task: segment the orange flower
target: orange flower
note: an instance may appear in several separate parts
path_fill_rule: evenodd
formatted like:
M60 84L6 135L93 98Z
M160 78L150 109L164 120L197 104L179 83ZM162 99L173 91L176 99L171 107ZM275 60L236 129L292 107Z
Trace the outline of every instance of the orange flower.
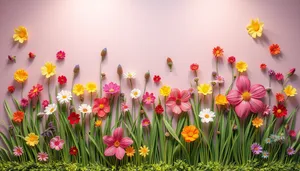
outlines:
M182 132L181 133L181 134L185 140L187 142L191 142L196 140L199 136L199 130L193 125L189 125L191 126L186 126L184 127Z
M285 98L283 94L281 93L277 93L276 96L277 101L280 102L284 102Z
M280 46L277 44L272 44L269 48L271 55L276 55L280 54L281 50L280 51Z
M223 55L223 51L224 53L223 49L219 46L215 47L213 49L213 55L216 57L222 57Z
M260 67L263 71L264 70L266 69L267 65L263 63L260 65Z
M13 116L12 120L17 123L21 123L24 118L24 112L20 111L18 111L14 113Z

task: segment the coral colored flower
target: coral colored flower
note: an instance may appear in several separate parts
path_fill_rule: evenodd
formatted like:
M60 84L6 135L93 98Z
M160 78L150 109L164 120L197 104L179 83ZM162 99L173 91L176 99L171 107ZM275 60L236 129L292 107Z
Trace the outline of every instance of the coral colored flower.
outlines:
M108 146L107 147L105 150L104 155L107 156L113 156L115 155L117 159L122 160L125 154L125 150L124 149L133 144L133 142L131 138L127 137L123 137L123 131L122 127L119 127L115 129L112 136L107 136L106 134L103 138L104 143Z
M285 98L283 94L281 93L276 93L276 100L279 102L284 102Z
M142 120L142 126L145 127L149 126L150 124L150 120L147 118L146 118Z
M235 63L236 59L234 56L230 56L229 58L228 56L228 63L231 64Z
M279 105L273 107L273 114L274 114L276 118L280 118L286 116L287 114L287 110L285 106L281 104L277 104Z
M30 133L23 139L25 140L27 145L32 146L32 147L38 144L39 142L39 136L34 133Z
M271 55L277 55L281 53L280 46L277 44L272 44L272 46L271 44L269 48Z
M93 113L96 113L98 117L105 117L110 111L109 101L108 98L104 97L102 98L96 98L94 101L93 110L92 108Z
M37 56L33 53L31 51L28 55L30 59L32 59L36 57Z
M241 73L247 71L248 65L248 64L242 61L240 61L236 63L236 69L239 70L237 71Z
M58 93L57 97L57 101L58 100L60 104L69 103L72 99L72 95L70 91L62 90L62 91Z
M43 90L43 86L39 84L38 84L34 86L33 87L30 91L29 90L28 97L31 99L38 96L41 91Z
M28 99L24 98L22 98L20 104L21 106L25 108L26 107L30 104L29 103Z
M80 120L80 115L74 112L72 112L68 117L69 122L71 125L76 124L78 124Z
M124 73L124 78L127 79L135 79L136 77L136 73L134 72L128 72Z
M263 71L264 70L267 68L267 65L263 63L260 65L260 67Z
M90 105L86 104L82 104L78 107L80 108L78 109L81 113L86 114L90 114L92 111L92 109Z
M57 150L58 151L64 148L63 147L63 146L65 142L64 140L59 137L61 136L57 136L53 137L50 141L50 148L53 149Z
M65 59L65 52L63 51L58 51L56 55L57 60L61 60Z
M291 156L292 155L296 154L296 151L291 147L290 146L287 150L287 154Z
M67 78L63 75L62 75L58 77L58 82L60 85L64 85L67 81Z
M292 76L292 74L293 76L296 70L297 69L293 68L291 69L290 70L288 74L288 77Z
M56 111L57 107L58 106L54 103L49 105L45 108L44 112L46 115L50 115L54 113Z
M129 106L124 102L122 103L121 104L121 108L122 112L126 112L129 111Z
M115 83L111 82L109 84L105 84L103 88L103 91L109 94L115 94L119 92L120 90L120 86Z
M166 106L167 106L172 109L172 112L176 114L181 114L182 112L186 112L190 110L191 109L191 105L189 101L190 97L190 93L186 90L180 91L179 89L175 88L173 88L166 102Z
M42 68L41 66L41 70L42 76L43 74L46 78L50 78L50 77L55 75L56 73L56 67L53 63L49 62L46 62Z
M13 116L12 120L17 123L21 123L23 121L24 117L24 112L20 111L16 111L13 115Z
M47 100L43 100L42 104L43 108L45 108L49 105L49 101Z
M101 127L102 123L102 120L100 119L98 120L96 120L95 123L95 127Z
M190 69L193 71L197 71L199 67L199 65L195 63L194 63L190 65Z
M27 71L26 71L23 69L19 69L14 73L14 77L15 81L20 82L18 83L23 83L24 82L28 79L28 75Z
M138 99L141 95L141 91L140 90L135 88L135 89L132 90L130 94L131 98L136 99Z
M262 35L264 24L263 22L260 22L258 18L256 19L252 19L249 25L247 25L247 29L248 33L252 38L261 37Z
M14 156L18 156L16 157L22 156L23 152L23 148L19 146L15 146L13 150L13 152Z
M253 143L251 146L251 150L253 154L257 155L262 153L262 149L264 149L257 143Z
M256 113L261 112L264 108L264 103L259 100L260 99L264 97L266 93L264 86L257 84L251 86L251 83L247 76L242 75L238 77L236 84L238 90L231 90L227 96L227 101L228 99L229 103L235 106L235 111L240 118L246 118L250 112Z
M140 147L139 151L141 156L145 157L144 158L148 155L150 151L148 147L144 145L145 146Z
M159 83L161 79L162 78L158 75L154 75L153 80L155 83Z
M133 157L135 153L135 149L131 146L128 146L125 150L126 155L129 157Z
M286 95L286 96L291 97L292 95L292 97L296 95L297 93L297 89L290 85L287 85L284 89L284 91Z
M216 57L222 57L223 55L223 51L224 53L223 49L219 46L215 47L213 49L213 55Z
M156 106L155 109L156 114L163 114L164 110L164 107L163 109L162 104L161 106L160 104Z
M20 26L14 30L14 34L13 37L14 41L16 41L20 43L24 43L27 39L28 41L28 33L26 27L22 26Z
M195 127L197 126L191 125L187 126L185 126L182 131L181 134L186 142L192 142L196 140L199 136L199 130Z
M44 152L39 152L37 156L37 157L39 161L44 161L45 163L48 159L48 154Z
M215 104L218 105L227 105L228 103L227 99L225 95L220 94L216 96L215 99Z
M90 93L92 93L97 91L97 87L96 83L92 82L88 82L90 83L87 83L85 89L86 87L86 90Z
M269 106L268 105L264 105L264 109L262 115L264 116L268 116L270 114L271 110Z
M78 96L85 94L84 93L85 88L84 87L82 84L76 84L73 86L73 90L72 90L75 95Z
M208 108L206 109L202 109L204 110L200 111L199 117L201 118L201 122L204 123L214 122L213 121L214 119L213 118L215 117L215 113L209 109Z
M13 93L15 91L15 87L14 86L10 86L7 88L8 92Z
M153 93L146 92L143 96L143 102L146 104L153 104L155 100L155 97Z
M78 152L78 148L77 150L76 146L72 146L74 147L71 147L69 151L70 155L76 156Z
M259 117L257 117L252 120L252 125L256 127L257 128L261 127L263 124L263 119Z
M277 74L275 76L278 81L280 81L284 79L284 78L283 74L279 73L275 73Z
M295 131L294 130L290 130L289 132L289 136L294 137L298 136L297 135Z
M163 85L160 89L160 94L161 96L165 96L166 97L170 95L171 91L171 87L166 85Z
M209 84L201 84L196 88L198 89L198 93L200 94L207 95L212 94L212 86Z

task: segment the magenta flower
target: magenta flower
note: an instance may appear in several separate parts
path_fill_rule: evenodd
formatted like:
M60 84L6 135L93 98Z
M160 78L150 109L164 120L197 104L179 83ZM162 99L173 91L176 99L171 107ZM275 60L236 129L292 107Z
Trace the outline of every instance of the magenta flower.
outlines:
M49 105L49 101L47 100L43 100L42 104L43 108L45 108Z
M150 120L147 118L146 118L142 120L142 126L145 127L149 126L150 124Z
M264 116L268 116L270 114L271 110L271 108L267 105L265 103L264 108L262 115Z
M19 157L20 156L23 154L23 148L19 146L15 146L13 150L13 153L14 155Z
M45 163L48 159L48 154L44 152L39 152L37 156L37 157L39 161L44 161Z
M56 58L57 56L57 60L61 60L65 59L65 52L63 51L59 51L58 53L57 51Z
M262 146L261 146L257 143L253 143L251 146L251 150L253 154L257 155L261 153L262 153L262 148L263 150Z
M284 79L284 77L282 73L276 73L275 78L276 76L277 81L280 81Z
M155 100L155 97L153 93L146 92L143 96L143 102L146 104L153 104Z
M30 104L29 103L28 99L24 98L22 98L21 101L20 105L25 108L26 107Z
M57 137L53 137L50 141L50 148L53 149L57 150L58 151L62 149L64 144L64 140L59 137L61 136L55 136Z
M123 131L122 127L119 127L115 129L113 133L113 136L104 136L103 139L104 142L107 146L104 153L105 156L113 156L115 155L117 159L122 160L123 156L124 158L125 151L124 149L132 144L133 144L133 142L131 138L127 137L123 137Z
M287 150L287 154L290 155L290 156L295 154L297 152L291 147L290 146Z
M190 97L190 92L187 90L180 91L179 89L175 88L173 88L170 94L170 95L167 100L166 103L167 106L172 109L172 112L176 114L180 114L182 111L186 112L190 110L191 109L191 105L189 101Z
M115 83L111 82L109 84L105 84L103 87L104 92L105 92L109 94L115 94L119 92L120 90L120 86Z
M257 84L251 86L250 80L249 80L247 76L242 75L238 77L236 84L238 90L231 90L227 96L227 100L228 100L230 104L235 106L235 111L240 118L245 118L249 115L250 111L254 113L257 113L263 111L265 106L263 102L259 100L259 99L264 97L266 93L264 86Z

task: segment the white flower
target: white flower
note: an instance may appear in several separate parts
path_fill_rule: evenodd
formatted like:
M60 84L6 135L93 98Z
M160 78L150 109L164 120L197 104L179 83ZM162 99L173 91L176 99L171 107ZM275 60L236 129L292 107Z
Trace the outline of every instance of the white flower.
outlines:
M141 95L141 91L140 90L135 88L135 89L132 90L130 94L131 98L136 99L140 97Z
M134 72L128 72L124 73L124 78L127 79L135 79L136 77L136 73Z
M67 103L69 103L72 98L71 92L69 91L62 90L59 94L58 92L57 98L60 104Z
M44 112L46 115L50 115L54 113L56 111L57 107L57 105L55 104L50 104L45 108Z
M86 114L90 114L92 111L92 109L90 105L86 104L82 104L80 105L78 110L82 113Z
M213 119L215 116L214 112L207 108L208 109L204 109L200 112L199 117L201 118L201 122L203 123L206 123L213 122L214 119Z

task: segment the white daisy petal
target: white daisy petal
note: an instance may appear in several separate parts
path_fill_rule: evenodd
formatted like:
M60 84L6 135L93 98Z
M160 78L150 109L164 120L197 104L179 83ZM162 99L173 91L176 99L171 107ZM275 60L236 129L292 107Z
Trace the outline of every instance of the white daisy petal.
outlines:
M207 123L215 121L214 120L215 115L214 112L207 108L208 109L202 109L204 110L200 111L199 116L201 118L201 122L203 123Z

